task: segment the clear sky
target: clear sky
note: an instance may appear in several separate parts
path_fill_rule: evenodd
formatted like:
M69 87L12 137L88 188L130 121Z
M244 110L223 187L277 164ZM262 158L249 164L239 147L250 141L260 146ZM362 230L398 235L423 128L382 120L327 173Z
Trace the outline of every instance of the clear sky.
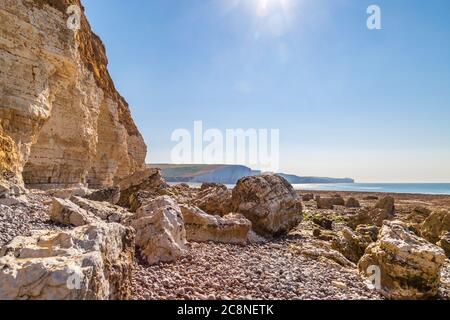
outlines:
M450 1L443 0L129 0L83 0L87 15L95 32L100 35L107 49L110 71L118 89L130 104L134 118L149 147L148 162L170 162L170 152L176 143L171 141L171 133L178 128L193 129L194 120L202 120L206 128L255 128L280 129L280 144L281 171L292 174L354 178L359 182L450 182ZM377 4L381 8L382 30L367 30L367 6Z

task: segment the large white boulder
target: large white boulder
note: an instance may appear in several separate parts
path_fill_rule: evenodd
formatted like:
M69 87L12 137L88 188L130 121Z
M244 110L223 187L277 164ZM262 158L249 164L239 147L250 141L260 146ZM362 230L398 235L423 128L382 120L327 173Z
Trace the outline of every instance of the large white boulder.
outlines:
M390 299L423 299L433 297L437 295L440 282L440 272L446 258L443 250L437 246L428 242L424 239L417 236L403 223L399 221L385 221L380 233L378 241L370 245L359 262L358 266L361 273L366 276L370 276L372 271L377 269L380 270L380 282L381 286L380 290L383 295Z
M101 222L93 225L88 225L64 232L50 231L40 231L29 237L18 237L0 250L0 300L91 300L126 299L130 297L131 289L131 274L134 257L134 233L132 229L115 223L109 224Z
M142 258L150 264L155 264L161 262L173 262L185 253L186 245L186 233L183 218L180 207L173 199L167 196L162 196L150 201L145 205L137 210L135 216L131 218L130 224L136 231L136 245L139 247Z
M249 234L252 225L250 221L240 214L234 214L232 213L223 217L211 215L194 206L188 205L180 205L183 216L188 240L198 242L207 242L209 241L221 243L246 244L249 239Z

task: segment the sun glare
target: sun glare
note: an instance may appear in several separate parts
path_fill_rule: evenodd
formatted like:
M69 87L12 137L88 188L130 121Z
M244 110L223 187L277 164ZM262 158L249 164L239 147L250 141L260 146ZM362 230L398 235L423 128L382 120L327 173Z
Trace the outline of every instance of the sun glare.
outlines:
M268 35L278 37L285 34L291 30L297 20L298 6L301 5L310 0L219 0L223 5L224 10L226 13L237 12L240 14L253 25L253 31L256 38L259 38Z
M254 2L254 6L256 9L256 14L260 17L266 17L271 14L275 12L278 12L284 14L290 13L289 12L292 2L292 0L251 0Z

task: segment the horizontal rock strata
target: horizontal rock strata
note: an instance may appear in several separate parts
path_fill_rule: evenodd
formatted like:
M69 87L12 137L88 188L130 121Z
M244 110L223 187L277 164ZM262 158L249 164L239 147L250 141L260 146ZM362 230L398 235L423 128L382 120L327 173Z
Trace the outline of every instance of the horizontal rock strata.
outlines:
M145 160L146 146L131 117L128 105L116 90L107 70L108 62L102 42L92 31L83 13L81 20L81 28L77 31L70 30L67 26L68 15L65 10L73 4L81 5L79 0L5 0L0 2L0 114L0 180L7 180L21 186L23 179L30 187L47 188L69 186L88 183L92 187L111 186L116 179L122 178L142 167Z

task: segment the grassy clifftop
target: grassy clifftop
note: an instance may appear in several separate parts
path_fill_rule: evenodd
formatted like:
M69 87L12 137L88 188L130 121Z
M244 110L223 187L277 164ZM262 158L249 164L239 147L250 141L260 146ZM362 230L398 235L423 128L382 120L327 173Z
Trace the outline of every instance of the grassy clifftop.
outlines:
M202 183L206 182L230 184L234 184L241 178L247 176L258 175L262 172L253 170L249 167L236 165L203 165L195 164L183 165L161 164L152 164L148 167L159 168L162 170L162 174L166 181L171 182ZM354 179L346 178L341 179L339 178L305 177L300 177L295 175L279 174L293 184L322 183L353 183Z

